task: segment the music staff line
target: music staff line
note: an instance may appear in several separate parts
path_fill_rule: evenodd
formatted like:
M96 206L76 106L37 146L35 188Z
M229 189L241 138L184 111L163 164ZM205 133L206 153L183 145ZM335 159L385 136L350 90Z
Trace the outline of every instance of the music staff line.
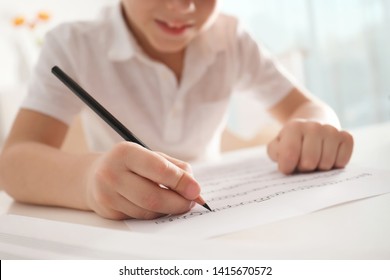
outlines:
M222 191L232 190L236 188L240 187L254 183L262 183L275 181L284 179L285 178L278 174L278 175L274 177L270 177L262 179L258 179L262 176L257 174L253 176L249 176L245 178L245 183L243 179L238 183L232 184L227 187L217 188L212 189L214 190L207 190L208 187L216 186L230 181L232 182L235 180L229 180L229 178L224 179L219 181L219 184L215 184L201 183L205 186L205 190L203 193L207 195L209 194L218 193ZM322 178L326 178L338 175L344 172L343 170L336 170L338 171L319 173L317 176L309 178L305 178L300 177L299 179L287 181L282 182L273 184L266 187L271 187L291 184L295 184L305 182Z
M163 217L155 221L155 224L162 224L170 222L173 222L177 220L185 220L197 217L204 215L208 215L213 213L222 211L255 203L261 203L280 196L288 194L293 192L309 190L314 188L318 188L327 186L331 185L335 185L343 182L355 180L369 176L373 175L369 173L362 173L354 176L336 180L326 182L322 182L317 184L311 184L306 186L302 186L283 191L279 191L268 195L257 198L244 201L215 208L214 208L212 212L208 211L193 211L189 213L183 215Z

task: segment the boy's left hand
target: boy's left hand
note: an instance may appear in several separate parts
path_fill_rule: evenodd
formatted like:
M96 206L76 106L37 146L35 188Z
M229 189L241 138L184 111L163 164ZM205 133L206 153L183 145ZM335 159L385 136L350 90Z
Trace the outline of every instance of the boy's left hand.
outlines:
M350 160L353 148L353 137L347 131L340 131L336 128L330 125L302 119L295 119L286 123L276 138L268 144L267 151L270 158L277 163L280 171L285 174L290 174L296 171L301 172L308 172L316 170L329 170L333 168L343 168Z

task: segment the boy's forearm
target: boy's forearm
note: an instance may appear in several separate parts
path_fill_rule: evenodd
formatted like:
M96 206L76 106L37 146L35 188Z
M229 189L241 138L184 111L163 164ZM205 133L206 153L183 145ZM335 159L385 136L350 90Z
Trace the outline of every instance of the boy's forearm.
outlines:
M337 128L340 128L340 123L338 118L336 114L333 109L332 109L327 105L319 101L308 101L299 106L293 113L289 118L289 120L294 119L303 119L314 120L325 124L329 124Z
M269 111L280 123L285 124L290 121L296 119L302 119L315 121L319 122L323 124L328 124L340 129L340 123L338 118L335 112L326 104L320 100L309 94L297 88L293 88L286 97L273 107Z
M97 154L76 155L65 153L57 149L41 144L29 142L17 144L7 148L3 153L0 159L0 176L2 185L5 189L15 200L28 203L44 205L62 206L85 210L89 210L86 201L86 183L88 171L92 163L98 156Z

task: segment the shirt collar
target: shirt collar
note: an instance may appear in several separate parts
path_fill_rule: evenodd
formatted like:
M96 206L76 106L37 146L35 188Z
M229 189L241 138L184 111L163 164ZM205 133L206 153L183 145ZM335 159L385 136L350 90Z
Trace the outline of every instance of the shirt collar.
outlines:
M219 52L223 50L226 45L227 45L225 41L226 39L224 35L224 30L221 29L221 25L218 17L216 22L206 30L197 37L192 43L196 48L204 54L215 55Z
M120 3L116 7L109 12L109 18L110 26L109 30L111 33L111 42L109 42L108 51L108 56L110 60L117 61L122 61L130 59L136 55L136 53L141 51L140 47L132 34L129 30L122 12L122 7Z

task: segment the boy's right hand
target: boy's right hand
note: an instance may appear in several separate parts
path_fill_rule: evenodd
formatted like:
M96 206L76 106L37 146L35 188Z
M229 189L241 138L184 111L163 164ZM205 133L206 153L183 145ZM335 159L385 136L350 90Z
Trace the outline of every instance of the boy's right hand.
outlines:
M126 142L122 142L114 147L111 151L98 158L91 167L87 176L86 189L86 198L89 207L98 214L106 218L119 220L128 218L145 219L153 219L168 214L179 214L189 211L194 205L194 201L200 194L200 187L191 174L190 166L186 163L159 153L150 151L137 144Z

